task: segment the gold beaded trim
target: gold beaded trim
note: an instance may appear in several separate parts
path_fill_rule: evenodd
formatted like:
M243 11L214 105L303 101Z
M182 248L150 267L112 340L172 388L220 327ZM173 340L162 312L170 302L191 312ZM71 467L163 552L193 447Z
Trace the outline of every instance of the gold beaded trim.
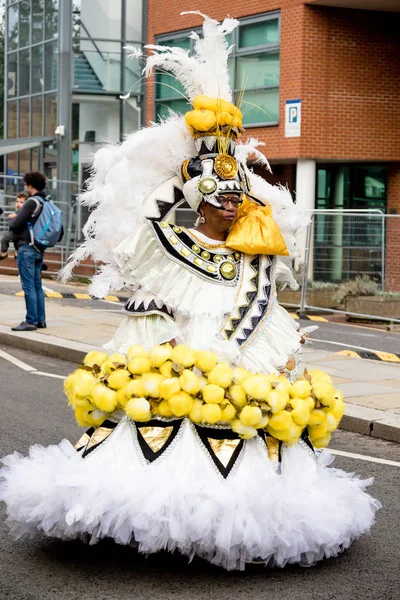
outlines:
M227 154L219 154L215 159L214 163L214 167L215 171L222 179L226 180L233 179L238 173L238 166L236 160L231 156Z
M187 158L183 163L181 169L182 167L182 173L186 181L190 180L191 178L191 177L188 172L187 169L188 166L190 161Z

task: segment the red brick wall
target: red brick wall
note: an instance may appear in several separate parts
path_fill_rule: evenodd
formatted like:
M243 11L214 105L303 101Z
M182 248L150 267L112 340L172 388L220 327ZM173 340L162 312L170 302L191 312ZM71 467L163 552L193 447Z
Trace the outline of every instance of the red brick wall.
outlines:
M393 212L399 216L387 217L386 242L386 291L400 291L400 162L396 163L392 163L389 167L388 180L388 211L389 215Z
M298 157L327 159L388 161L399 159L398 132L400 128L400 47L398 32L400 28L400 14L305 6L303 0L265 0L262 4L255 0L244 3L237 0L222 0L217 4L212 0L169 0L168 9L158 0L148 0L148 42L152 43L156 35L198 27L202 19L194 15L180 16L180 11L200 9L219 21L229 14L238 18L281 9L281 54L280 125L249 130L248 134L255 135L267 145L263 150L270 159L294 159ZM285 100L301 97L303 118L301 138L284 138ZM153 119L154 85L148 81L147 118Z

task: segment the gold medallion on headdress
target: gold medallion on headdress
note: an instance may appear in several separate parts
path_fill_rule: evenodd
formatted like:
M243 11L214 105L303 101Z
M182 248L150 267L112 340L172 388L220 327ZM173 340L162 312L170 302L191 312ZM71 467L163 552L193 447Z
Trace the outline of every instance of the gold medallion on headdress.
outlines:
M234 157L224 153L217 155L214 161L214 169L218 176L225 180L231 179L235 178L238 173L238 166L236 161Z

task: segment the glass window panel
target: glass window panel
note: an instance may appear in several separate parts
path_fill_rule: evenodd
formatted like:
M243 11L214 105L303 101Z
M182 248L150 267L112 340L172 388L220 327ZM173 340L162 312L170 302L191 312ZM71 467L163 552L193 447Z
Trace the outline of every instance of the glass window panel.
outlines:
M58 51L57 42L51 42L46 44L45 45L45 91L57 89L58 69Z
M30 50L26 49L19 52L19 90L18 95L21 96L28 95L30 92Z
M43 30L44 32L43 21L44 17L43 4L44 0L32 0L32 43L36 43L43 40Z
M180 97L184 100L180 94L185 94L185 91L183 87L175 78L172 74L166 73L156 73L156 85L155 83L156 90L156 98L158 99Z
M126 39L132 41L140 42L142 38L141 32L142 26L142 2L133 2L128 0L126 3Z
M17 52L10 54L9 53L7 61L8 62L7 69L8 80L7 83L7 93L8 97L15 97L17 94Z
M32 137L39 137L43 135L42 124L43 119L42 118L42 96L32 97Z
M237 56L236 89L241 89L245 83L245 89L260 88L279 85L280 68L279 53L260 53L242 56Z
M8 50L13 50L17 48L18 42L18 5L14 5L8 8L7 34L7 38Z
M239 28L239 48L246 48L269 44L275 44L279 43L279 18L253 23L246 25L241 25Z
M57 119L57 107L56 94L47 94L45 97L45 136L53 136L55 131Z
M43 45L32 47L32 70L31 68L32 76L32 93L38 93L43 91L44 84L43 65Z
M24 47L30 44L30 40L30 2L27 0L25 0L19 3L19 47Z
M235 60L232 56L231 58L228 58L228 63L229 81L230 85L233 89L234 85L235 79Z
M190 105L188 104L186 100L182 99L183 100L173 100L162 102L164 103L157 102L156 111L157 119L165 118L169 116L169 111L170 109L180 114L184 114L186 112L190 109Z
M243 125L262 123L277 122L279 118L279 89L270 90L250 91L245 93L243 102L241 106L241 110L243 114Z
M18 153L14 152L7 155L7 175L13 175L17 174L18 170ZM7 179L7 194L12 195L16 194L19 190L15 187L15 180Z
M24 99L20 100L19 109L19 138L28 138L30 135L30 116L29 101L29 97Z
M7 138L12 139L17 137L17 101L9 101L7 104Z
M82 0L79 2L73 1L73 9L81 23L80 32L80 37L87 37L113 39L120 39L121 33L121 0L95 1ZM140 4L132 0L126 0L126 4ZM112 9L112 18L110 18L110 12Z
M191 39L186 36L183 37L171 38L159 42L160 45L165 46L178 47L183 49L190 50L191 48Z
M22 150L20 153L20 158L19 171L21 175L26 173L30 171L31 170L30 161L30 150Z
M45 0L45 39L49 39L57 37L58 33L58 0Z

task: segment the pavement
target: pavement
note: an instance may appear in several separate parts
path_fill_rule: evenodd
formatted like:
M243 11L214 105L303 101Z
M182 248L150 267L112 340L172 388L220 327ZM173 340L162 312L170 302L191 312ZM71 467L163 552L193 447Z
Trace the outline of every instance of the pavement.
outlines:
M118 327L122 318L120 307L114 300L102 301L86 299L74 303L56 296L46 299L47 329L30 332L12 332L10 327L22 321L25 310L23 297L0 293L0 344L11 346L77 363L81 362L85 354L90 350L98 348L110 340ZM301 368L320 369L330 374L336 387L342 389L346 402L346 412L341 422L341 428L356 433L400 443L400 363L385 363L318 349L318 341L315 346L304 345L302 354ZM82 287L81 294L86 295L86 290ZM304 321L301 325L306 326L311 323Z

